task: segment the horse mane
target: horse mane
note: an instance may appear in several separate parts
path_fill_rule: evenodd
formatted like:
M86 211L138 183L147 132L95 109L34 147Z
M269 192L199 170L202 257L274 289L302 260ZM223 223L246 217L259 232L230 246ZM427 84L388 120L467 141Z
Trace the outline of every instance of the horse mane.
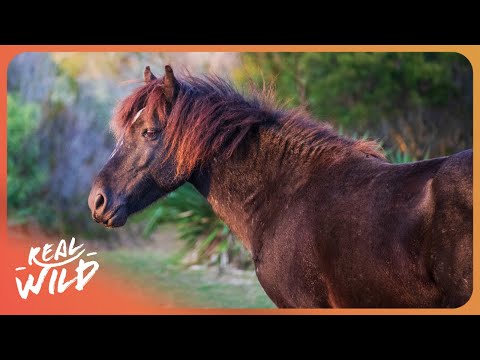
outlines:
M246 95L241 94L230 82L217 76L194 77L190 75L179 79L179 91L168 115L166 101L163 91L163 79L153 80L135 90L132 94L119 103L111 122L111 128L117 138L121 136L124 130L132 121L136 113L142 109L145 116L157 116L161 123L164 141L167 147L167 158L173 156L176 161L177 175L188 175L198 166L203 165L216 157L231 157L253 127L274 125L278 127L287 140L306 144L336 160L347 157L353 152L361 152L380 159L386 158L376 141L356 140L340 135L327 123L315 121L309 113L300 108L288 109L275 103L275 94L271 87L266 87L261 91L253 89Z

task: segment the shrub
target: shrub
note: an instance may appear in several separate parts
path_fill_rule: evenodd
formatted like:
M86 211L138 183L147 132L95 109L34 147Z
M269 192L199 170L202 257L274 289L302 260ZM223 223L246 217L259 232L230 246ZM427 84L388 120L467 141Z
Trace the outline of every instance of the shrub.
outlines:
M320 119L332 121L348 129L363 132L369 130L372 135L383 138L386 145L421 158L428 147L434 156L443 156L472 146L472 69L467 59L458 53L364 53L246 53L242 54L244 66L235 73L235 80L243 85L251 79L261 87L263 81L274 83L278 97L292 106L303 105Z
M8 130L7 173L7 200L9 216L17 221L22 222L31 217L38 217L42 220L48 220L49 214L36 199L40 198L40 195L44 190L43 186L47 178L46 171L40 167L40 156L38 138L35 136L40 116L40 109L38 105L33 103L23 103L16 94L8 94L7 99Z

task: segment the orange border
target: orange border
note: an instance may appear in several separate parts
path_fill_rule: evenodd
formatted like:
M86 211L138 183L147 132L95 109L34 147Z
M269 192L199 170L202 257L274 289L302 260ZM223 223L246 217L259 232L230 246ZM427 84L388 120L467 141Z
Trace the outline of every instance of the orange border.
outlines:
M470 62L473 68L474 106L473 114L474 160L478 155L478 143L480 138L478 120L478 116L480 109L480 102L476 98L476 94L480 93L480 46L474 45L345 45L338 46L330 45L174 45L28 45L0 46L0 111L2 122L2 126L0 130L0 147L1 153L6 155L0 157L0 221L0 253L5 257L8 250L7 232L6 177L7 164L6 157L7 144L6 137L6 97L7 71L8 65L15 55L24 52L174 52L268 52L274 51L303 52L440 52L457 52L463 54ZM325 315L352 314L474 314L480 314L480 294L477 288L480 271L479 265L474 265L474 290L471 298L467 304L457 309L287 309L220 309L162 308L149 308L142 311L136 310L128 313L174 314L321 314ZM474 209L478 208L480 199L478 179L480 178L478 161L474 161ZM474 227L474 264L480 264L480 253L476 250L480 246L478 232L475 224ZM474 225L478 220L478 212L474 210ZM5 312L0 307L0 313Z

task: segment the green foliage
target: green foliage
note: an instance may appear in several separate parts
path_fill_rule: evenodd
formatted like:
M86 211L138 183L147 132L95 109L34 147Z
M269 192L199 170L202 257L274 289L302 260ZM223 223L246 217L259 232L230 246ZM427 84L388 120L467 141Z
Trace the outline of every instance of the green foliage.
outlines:
M408 163L416 160L407 152L402 152L397 149L398 150L392 151L387 151L387 158L393 163Z
M469 139L461 143L452 138L452 132L439 133L445 124L453 121L464 128L462 138L471 139L468 130L472 120L471 103L471 83L472 75L470 63L463 56L455 53L359 53L243 53L244 67L237 70L234 78L240 84L244 84L252 78L260 87L264 81L275 83L278 98L292 106L302 105L308 108L317 118L334 122L348 129L363 132L368 130L378 137L385 137L389 146L400 147L403 152L408 145L410 151L416 150L418 154L432 142L431 134L437 133L436 143L457 144L459 150L472 145ZM446 146L439 144L433 148L435 155L445 155ZM426 127L425 133L412 131L404 133L409 127L414 129ZM394 137L402 136L399 144Z
M16 94L8 94L8 144L7 161L8 165L7 186L8 187L7 196L9 216L13 216L18 221L22 221L33 215L42 214L44 219L48 216L48 212L40 212L38 199L41 197L42 187L47 178L46 172L40 167L39 162L40 157L38 140L35 135L36 130L39 122L40 110L38 105L31 103L23 103Z
M247 72L258 82L263 78L267 81L275 81L279 97L291 101L292 105L308 105L314 113L321 116L335 119L344 126L356 125L370 121L379 121L383 116L395 113L405 108L420 105L437 105L446 104L451 97L459 94L459 89L454 82L452 64L459 61L468 67L468 62L458 54L451 53L360 53L248 53L244 55ZM238 72L237 80L241 82L245 80Z
M387 159L393 163L406 163L413 162L421 160L425 160L429 159L429 154L428 150L424 155L423 158L419 159L415 156L412 155L408 152L403 152L398 149L392 150L393 149L389 149L386 151Z

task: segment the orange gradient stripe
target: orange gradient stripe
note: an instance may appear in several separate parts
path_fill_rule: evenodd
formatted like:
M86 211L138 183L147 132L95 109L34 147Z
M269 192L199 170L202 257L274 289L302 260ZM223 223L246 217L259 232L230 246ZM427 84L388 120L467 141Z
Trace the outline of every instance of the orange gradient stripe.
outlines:
M0 270L0 291L1 295L0 313L15 314L146 314L158 312L162 308L175 306L160 294L150 297L146 294L126 288L124 284L111 274L104 271L101 262L99 269L81 291L75 290L75 283L62 293L58 294L56 287L54 296L48 292L50 273L48 274L38 295L30 292L27 299L22 299L18 292L15 277L25 281L30 271L27 261L30 248L27 243L36 243L38 239L29 239L13 237L8 242L7 247L3 243ZM73 278L76 274L75 269L76 264L67 267L67 281ZM35 284L38 277L39 267L33 266L32 274L35 278ZM19 266L26 266L27 270L19 271L14 271ZM84 261L95 260L95 255L91 257L83 257ZM81 243L77 241L76 246ZM36 258L41 259L40 255Z
M480 103L476 95L480 93L480 46L434 45L417 45L413 46L395 45L345 45L339 46L307 45L210 45L206 46L198 45L83 45L79 46L61 45L23 45L19 46L0 46L0 118L2 122L0 131L0 314L322 314L326 315L347 314L480 314L480 294L478 290L480 271L479 239L477 226L480 195L478 191L479 167L477 159L480 138L478 122ZM7 160L6 122L7 112L6 104L7 94L7 66L15 55L24 52L135 52L268 52L273 51L304 52L455 52L463 54L473 66L474 120L473 128L474 134L474 288L472 297L467 304L457 309L256 309L208 309L176 308L161 294L152 295L136 293L100 266L100 269L81 292L74 289L73 285L62 294L50 295L48 291L48 282L44 285L39 295L30 294L27 300L20 299L15 282L15 268L26 264L29 248L18 244L18 239L8 239L6 182Z

